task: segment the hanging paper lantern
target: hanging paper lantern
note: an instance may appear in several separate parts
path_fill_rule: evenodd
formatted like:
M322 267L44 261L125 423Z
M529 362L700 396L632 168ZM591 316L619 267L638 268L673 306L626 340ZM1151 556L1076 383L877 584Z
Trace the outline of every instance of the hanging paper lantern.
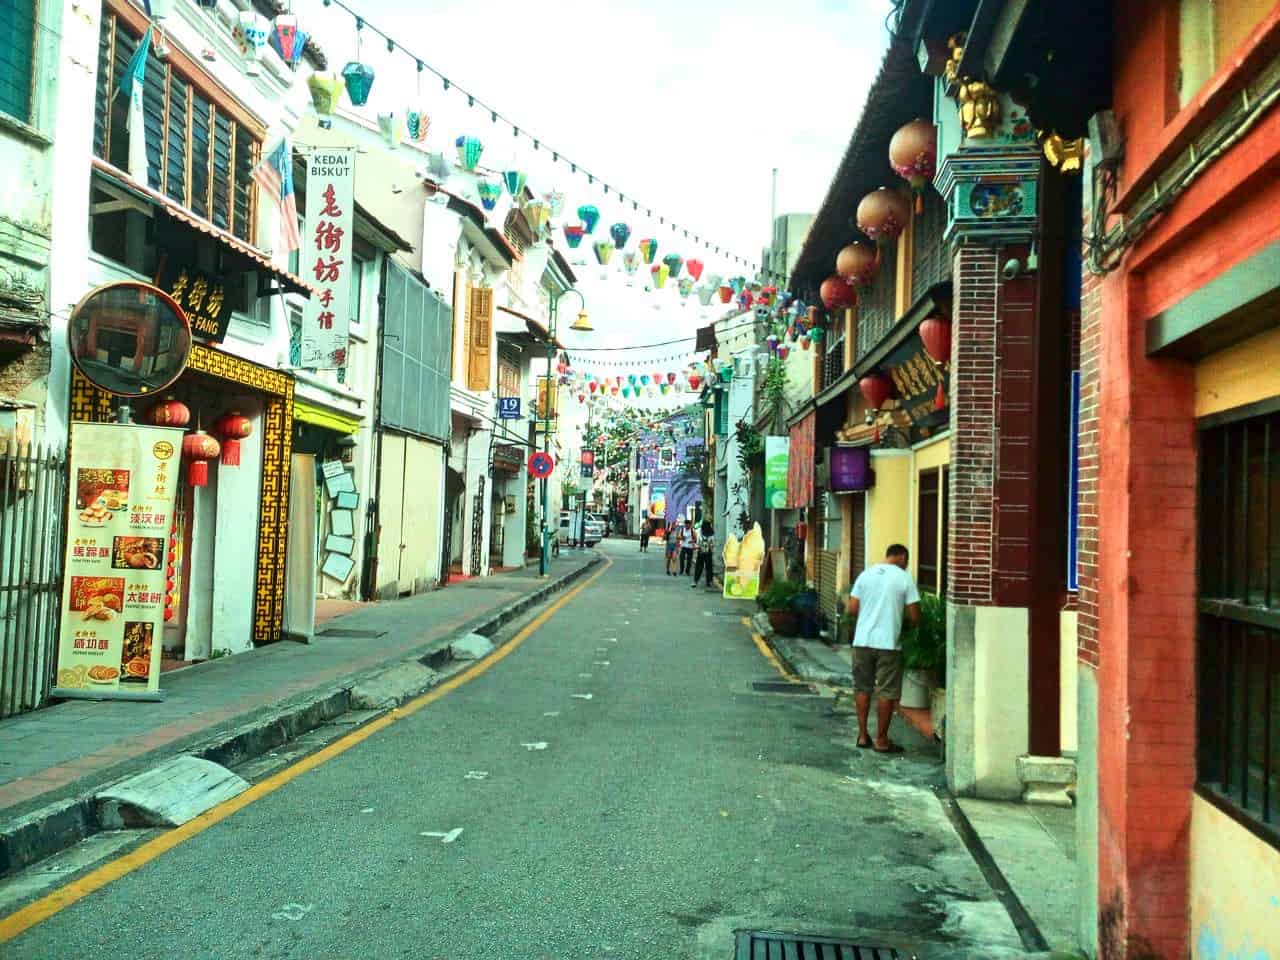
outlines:
M714 287L705 284L697 288L697 294L701 305L705 307L710 305L712 297L715 295L716 291Z
M624 399L630 397L631 393L631 389L629 386L621 388L621 394Z
M892 394L892 381L885 373L873 373L863 377L859 382L859 388L873 415L881 409Z
M663 379L663 375L661 371L658 371L653 374L652 379L654 383L660 383Z
M263 50L267 45L271 26L264 16L252 10L245 10L238 13L233 35L239 45L241 54L245 62L246 75L257 76L261 71L259 61Z
M892 137L889 147L890 164L898 175L908 181L916 198L916 213L923 213L923 190L936 174L937 148L936 128L932 122L917 118L902 127Z
M543 201L533 200L525 204L523 210L524 214L535 234L540 235L550 220L550 206Z
M723 285L718 288L719 297L722 304L729 304L733 298L734 292L732 287L728 285Z
M857 301L857 295L854 289L844 278L837 276L832 276L823 281L820 287L820 297L825 307L829 310L838 310L853 306Z
M807 334L799 337L798 341L803 350L808 350L810 346L810 338Z
M343 87L343 80L330 72L315 72L308 77L307 82L315 111L321 118L332 116L340 98Z
M789 353L789 349L784 343L778 347L777 354L780 360L786 360Z
M455 142L459 166L469 172L474 172L479 162L484 147L478 138L467 136L459 136Z
M682 299L687 297L692 293L694 282L690 277L680 277L678 283L678 292Z
M610 388L610 393L613 395L617 395L621 389L616 385L612 385Z
M910 208L905 198L898 191L882 187L864 196L857 207L856 220L858 228L876 243L887 243L895 240L902 232L910 218Z
M611 241L602 240L594 242L593 247L597 261L602 266L607 266L613 254L615 248Z
M577 224L566 224L563 229L566 241L570 248L576 249L580 245L586 229L581 225Z
M389 147L394 148L398 146L403 134L403 124L398 115L393 110L392 112L378 112L378 125L384 139Z
M949 361L951 352L951 323L940 317L935 315L927 318L921 323L918 333L928 353L940 371ZM945 408L947 401L942 379L940 375L934 402L934 409L940 410Z
M591 380L588 385L588 387L591 393L594 394L598 388L597 381Z
M688 273L696 283L700 279L704 270L704 266L703 262L697 259L689 259L685 265Z
M703 379L698 373L691 373L688 377L689 387L696 392L701 386Z
M527 176L525 172L517 170L508 170L503 172L502 176L503 182L508 192L513 198L517 198L521 196L527 180Z
M610 228L610 234L617 248L621 250L625 247L631 234L631 228L625 223L619 222L613 224Z
M185 427L190 423L191 415L188 407L172 395L168 395L149 412L148 418L150 423L156 426Z
M633 373L628 375L628 380L633 386L637 381L637 375Z
M879 269L879 260L874 249L869 245L855 241L845 246L839 253L836 260L836 273L856 287L866 288L872 285Z
M480 180L477 185L478 192L483 209L487 211L492 211L501 197L503 188L499 183L488 180Z
M775 351L778 347L779 339L777 335L771 332L766 338L766 344L771 352Z
M406 124L409 137L412 141L421 142L425 140L430 126L430 119L425 111L411 109L406 112Z
M739 276L731 279L730 284L735 295L739 294L746 288L746 281L744 277Z
M683 258L677 254L672 253L663 258L663 262L669 269L671 277L678 277L683 263Z
M587 234L593 233L600 216L599 210L593 205L588 204L579 207L577 211L578 216L584 227Z
M643 374L640 376L640 380L643 385L648 385L650 381L650 378L648 374Z
M641 239L638 244L643 260L646 265L652 264L656 255L658 247L658 242L654 239Z
M218 441L201 429L184 436L182 447L183 456L188 462L188 481L192 487L206 487L208 480L208 461L218 457L220 450Z
M666 395L670 388L668 384L664 383L659 385L660 392L662 395Z
M269 37L269 43L285 64L292 67L301 60L306 43L307 33L298 30L296 15L284 14L275 17Z
M344 67L342 73L349 99L353 106L360 107L366 105L374 79L374 70L368 65L358 61L347 62Z
M654 264L651 268L651 273L653 277L654 286L658 289L663 289L670 272L669 266L665 262L660 264Z
M811 340L816 344L820 344L823 342L825 335L823 328L815 327L808 332Z
M580 404L584 403L586 400L586 395L583 393L578 393L577 397Z
M623 258L623 265L625 270L628 275L634 275L638 268L640 261L640 257L638 253L634 251L625 251Z
M550 191L542 195L543 200L549 205L551 218L558 218L561 214L563 210L564 196L563 192L555 191Z
M667 383L674 385L677 379L677 374L673 372L668 372L666 375Z
M622 383L622 377L619 375L614 378L614 382L620 387Z
M226 466L240 466L240 441L249 437L252 433L252 421L237 411L231 411L217 420L213 426L214 432L222 438L221 451L221 463Z

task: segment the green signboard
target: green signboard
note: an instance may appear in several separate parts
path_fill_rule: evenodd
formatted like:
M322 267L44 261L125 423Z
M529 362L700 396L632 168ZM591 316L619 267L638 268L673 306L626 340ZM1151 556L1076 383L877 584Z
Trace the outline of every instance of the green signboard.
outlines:
M766 436L765 441L765 464L764 471L765 493L765 506L769 509L785 509L787 505L787 486L790 436Z

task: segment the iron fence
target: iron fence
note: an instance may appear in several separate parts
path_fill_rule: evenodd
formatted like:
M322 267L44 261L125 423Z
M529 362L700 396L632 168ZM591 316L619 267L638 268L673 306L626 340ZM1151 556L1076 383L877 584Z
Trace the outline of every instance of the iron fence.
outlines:
M0 718L34 709L44 703L50 692L58 632L67 469L64 451L22 451L0 451Z

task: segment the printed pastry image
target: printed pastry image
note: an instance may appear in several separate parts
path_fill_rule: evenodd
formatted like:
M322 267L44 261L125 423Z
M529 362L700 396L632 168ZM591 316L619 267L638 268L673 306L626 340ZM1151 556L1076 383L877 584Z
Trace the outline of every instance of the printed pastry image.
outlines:
M164 548L163 538L131 536L113 538L112 567L119 569L158 569Z
M130 471L121 469L95 468L82 468L77 471L76 486L76 507L80 521L88 526L105 526L114 512L128 509Z
M83 525L93 527L104 527L112 517L112 511L106 507L104 498L99 498L92 506L79 512L78 517Z
M103 664L97 664L90 667L87 675L89 680L96 683L107 683L114 682L120 675L120 670L114 667Z
M122 611L125 582L124 577L72 577L70 584L69 602L70 610L80 614L81 621L111 621Z
M154 624L147 622L126 622L124 629L121 663L122 680L126 682L145 682L149 676L153 638Z

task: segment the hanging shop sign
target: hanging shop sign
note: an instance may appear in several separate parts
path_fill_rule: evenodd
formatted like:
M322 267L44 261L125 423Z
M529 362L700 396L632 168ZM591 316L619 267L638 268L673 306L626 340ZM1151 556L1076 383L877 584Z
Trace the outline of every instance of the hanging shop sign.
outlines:
M871 466L870 449L864 446L855 447L835 446L827 449L827 460L829 467L830 491L834 493L848 493L869 490L874 486L875 476Z
M766 436L765 441L765 462L764 466L765 506L770 509L784 509L787 505L787 487L790 440L790 436Z
M593 450L582 450L580 457L580 476L583 478L593 478L595 466L595 454Z
M306 197L306 227L302 243L302 272L318 291L306 302L301 327L301 367L315 369L336 369L345 367L349 332L351 273L353 268L354 182L355 148L323 148L309 155Z
M886 359L883 365L891 378L900 409L910 418L913 428L937 426L947 423L949 413L946 409L939 410L935 402L940 384L945 397L948 393L947 373L932 360L918 336L912 336Z
M157 276L157 286L170 295L186 314L193 335L213 343L220 343L225 339L232 314L232 306L226 295L225 281L172 257L166 257Z
M183 429L127 424L71 424L70 481L61 624L54 695L64 698L162 700L159 684L162 626L168 597L167 583L177 572L165 564L180 467Z
M68 324L69 350L75 367L94 387L124 398L147 396L170 386L185 370L191 350L191 335L187 318L181 306L167 293L152 285L134 281L123 281L100 286L91 291L74 307Z
M512 474L517 474L524 465L524 451L522 447L516 444L498 444L493 451L493 466L496 471Z

